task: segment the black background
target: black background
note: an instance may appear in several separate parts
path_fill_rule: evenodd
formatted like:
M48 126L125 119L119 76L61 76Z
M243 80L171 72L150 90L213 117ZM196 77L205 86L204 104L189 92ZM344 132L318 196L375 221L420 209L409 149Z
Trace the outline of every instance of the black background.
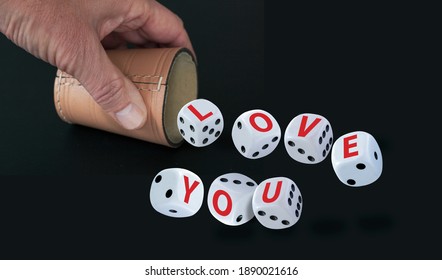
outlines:
M84 127L66 124L56 115L52 97L55 68L35 58L0 35L0 259L440 259L442 248L440 240L440 183L436 180L438 133L434 123L438 112L431 98L436 92L425 88L426 82L419 78L422 68L414 66L425 56L418 48L421 37L413 14L396 5L320 6L312 8L284 6L280 1L237 0L221 1L192 0L188 1L160 1L183 19L198 56L199 96L216 103L224 115L225 129L219 140L206 148L195 148L186 143L176 150ZM202 179L207 191L212 181L221 174L236 172L249 176L257 182L276 176L289 177L297 183L304 197L304 207L300 221L289 229L277 231L264 228L255 219L239 227L228 227L211 216L205 200L197 215L184 219L174 219L156 213L150 205L148 195L151 182L160 170L171 167L182 167L197 173ZM295 162L287 155L282 141L271 155L257 160L244 159L235 149L230 134L233 122L241 113L253 109L262 109L272 113L283 131L293 117L308 111L325 116L332 125L335 137L357 130L367 131L377 139L383 153L384 170L379 180L367 187L351 188L340 183L333 171L329 157L318 165L305 165Z

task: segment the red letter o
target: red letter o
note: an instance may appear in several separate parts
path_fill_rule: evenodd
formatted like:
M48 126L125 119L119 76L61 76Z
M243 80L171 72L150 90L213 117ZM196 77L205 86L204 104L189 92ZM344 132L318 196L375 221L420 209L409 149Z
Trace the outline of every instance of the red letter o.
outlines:
M226 191L222 190L217 190L213 196L213 202L212 200L213 206L214 208L217 213L222 216L226 216L229 215L232 209L232 200L230 196ZM221 210L218 206L218 201L221 195L223 195L226 197L227 201L227 206L225 210Z
M250 123L254 129L255 129L260 132L265 132L269 131L273 128L273 124L271 120L268 116L263 113L258 112L251 115L249 119ZM258 117L262 118L266 122L267 126L263 128L259 127L255 121Z

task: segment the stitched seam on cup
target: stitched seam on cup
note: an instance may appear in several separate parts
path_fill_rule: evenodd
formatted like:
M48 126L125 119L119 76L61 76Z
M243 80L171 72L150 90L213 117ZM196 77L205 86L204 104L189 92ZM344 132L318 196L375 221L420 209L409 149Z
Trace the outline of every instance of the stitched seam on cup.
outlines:
M63 72L61 72L60 76L56 77L58 78L57 91L57 105L60 116L62 117L65 122L70 123L71 123L66 117L63 113L63 109L61 105L61 86L65 86L69 87L74 86L81 86L81 84L79 83L75 84L75 83L64 81L63 83L62 80L68 78L63 76Z
M163 78L162 76L156 75L140 75L135 74L131 75L127 75L126 77L130 79L137 87L138 91L139 90L154 92L159 92L161 89ZM158 81L156 82L144 81L140 81L137 79L144 79L142 78L158 79ZM156 85L156 88L154 89L146 87L141 86L143 85Z

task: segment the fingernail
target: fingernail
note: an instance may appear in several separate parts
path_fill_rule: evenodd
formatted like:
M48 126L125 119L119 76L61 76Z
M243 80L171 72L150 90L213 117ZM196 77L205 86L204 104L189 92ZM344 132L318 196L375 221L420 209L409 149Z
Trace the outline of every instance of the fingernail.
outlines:
M143 113L135 104L131 103L130 104L120 111L116 113L115 114L116 118L124 128L131 130L138 128L143 125L144 122L144 118Z

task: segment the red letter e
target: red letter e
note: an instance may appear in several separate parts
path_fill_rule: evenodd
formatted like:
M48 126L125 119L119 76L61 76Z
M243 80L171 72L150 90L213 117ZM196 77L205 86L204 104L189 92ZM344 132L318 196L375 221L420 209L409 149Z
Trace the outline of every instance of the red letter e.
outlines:
M350 143L351 140L353 140L357 139L357 134L354 134L343 138L343 150L344 156L343 154L344 159L350 157L356 156L358 155L358 151L356 150L351 152L350 149L353 148L357 147L357 141Z

